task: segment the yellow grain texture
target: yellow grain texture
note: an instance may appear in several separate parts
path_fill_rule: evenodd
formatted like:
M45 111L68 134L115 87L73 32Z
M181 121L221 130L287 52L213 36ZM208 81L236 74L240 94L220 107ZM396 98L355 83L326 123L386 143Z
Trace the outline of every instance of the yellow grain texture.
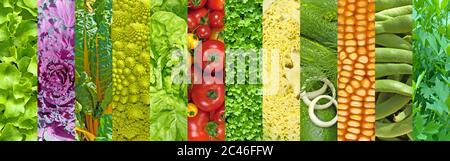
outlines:
M374 0L338 0L338 104L338 141L369 141L375 139L375 47L375 7Z
M276 1L266 0L263 18L263 47L265 51L263 59L263 79L264 83L263 92L263 140L300 140L300 101L297 96L300 86L300 59L299 55L300 47L300 4L299 0L278 0Z

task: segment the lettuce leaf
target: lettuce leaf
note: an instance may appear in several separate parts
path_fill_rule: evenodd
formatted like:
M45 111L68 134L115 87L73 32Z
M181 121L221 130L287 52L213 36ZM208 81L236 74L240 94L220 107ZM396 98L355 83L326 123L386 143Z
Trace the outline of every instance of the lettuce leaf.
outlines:
M150 106L150 140L187 140L187 84L182 82L187 72L183 57L188 55L187 48L186 36L187 30L187 24L184 18L187 14L185 1L168 0L166 1L152 1L152 13L150 25L151 65L151 69ZM173 80L178 81L182 83L174 83ZM178 53L173 57L172 52ZM179 74L177 78L173 76ZM175 10L179 12L170 12Z
M37 102L36 98L37 92L37 59L36 55L37 27L37 4L35 1L25 0L11 1L7 0L0 3L0 95L0 141L22 141L37 140Z

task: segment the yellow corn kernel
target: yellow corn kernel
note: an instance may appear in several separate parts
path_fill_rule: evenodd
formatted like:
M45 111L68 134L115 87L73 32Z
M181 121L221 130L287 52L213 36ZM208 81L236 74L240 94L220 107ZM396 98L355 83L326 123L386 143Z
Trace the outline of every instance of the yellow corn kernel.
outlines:
M374 0L338 0L338 31L340 36L338 38L338 87L344 87L339 89L338 96L339 107L346 107L344 108L338 108L338 141L367 141L375 139L374 131L375 115L374 111L375 99L374 86L375 74L374 65L375 61L374 52L375 45L374 38Z

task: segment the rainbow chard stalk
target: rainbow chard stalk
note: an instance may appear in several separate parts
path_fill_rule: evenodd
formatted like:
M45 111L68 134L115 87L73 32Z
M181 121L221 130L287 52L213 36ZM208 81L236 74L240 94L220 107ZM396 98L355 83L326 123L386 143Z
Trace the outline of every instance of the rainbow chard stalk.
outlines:
M77 140L95 141L100 140L104 141L112 139L112 108L111 103L112 95L112 45L110 37L110 29L112 14L112 0L80 0L75 2L75 13L76 17L75 34L75 70L76 101L75 106L76 126L75 130L77 135Z
M74 112L74 103L75 97L74 82L75 78L74 73L74 25L75 21L74 10L74 0L38 0L38 79L39 83L38 88L38 140L43 141L67 141L76 139L74 129L75 125Z

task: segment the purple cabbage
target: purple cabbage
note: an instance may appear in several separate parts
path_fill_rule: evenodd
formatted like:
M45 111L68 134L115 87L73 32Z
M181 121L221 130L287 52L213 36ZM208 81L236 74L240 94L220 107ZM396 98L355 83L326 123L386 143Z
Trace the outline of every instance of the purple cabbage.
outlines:
M38 79L39 83L38 88L38 125L39 129L38 140L55 141L60 141L75 140L75 120L74 113L75 91L74 83L75 79L74 66L74 40L75 36L74 32L75 16L74 0L38 0Z

